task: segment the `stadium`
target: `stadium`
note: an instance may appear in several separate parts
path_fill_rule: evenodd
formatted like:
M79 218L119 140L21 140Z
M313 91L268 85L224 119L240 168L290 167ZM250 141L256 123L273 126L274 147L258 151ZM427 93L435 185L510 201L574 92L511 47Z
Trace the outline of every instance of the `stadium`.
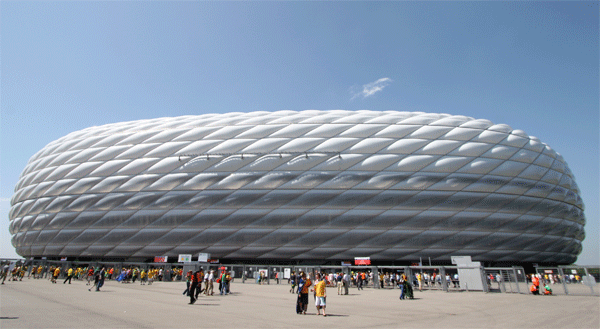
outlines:
M563 158L540 140L510 126L464 116L417 112L377 111L293 111L210 114L115 123L79 130L52 142L31 157L16 185L9 215L12 243L22 257L93 259L148 260L158 256L207 253L223 261L308 262L340 262L363 256L380 263L409 263L425 258L449 264L451 256L471 256L473 260L492 263L513 262L572 264L581 252L585 221L584 208L575 179Z

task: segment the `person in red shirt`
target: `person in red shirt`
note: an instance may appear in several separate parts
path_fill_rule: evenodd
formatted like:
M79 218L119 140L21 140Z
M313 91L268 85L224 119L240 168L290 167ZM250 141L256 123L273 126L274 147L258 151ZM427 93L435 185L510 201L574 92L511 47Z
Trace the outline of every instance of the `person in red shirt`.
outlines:
M189 304L193 304L197 301L195 292L199 282L198 277L198 273L199 275L200 271L197 271L192 275L191 280L190 288L188 294L190 296L190 300Z

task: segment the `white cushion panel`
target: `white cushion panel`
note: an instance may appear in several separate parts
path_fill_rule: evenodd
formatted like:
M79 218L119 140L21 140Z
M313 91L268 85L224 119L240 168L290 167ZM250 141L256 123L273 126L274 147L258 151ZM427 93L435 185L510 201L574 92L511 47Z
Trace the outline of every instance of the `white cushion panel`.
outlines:
M249 145L240 151L243 153L268 153L273 151L291 140L290 138L263 138L265 139L260 139Z
M355 138L345 138L338 137L324 140L318 145L314 147L314 151L319 152L340 152L345 150L359 142L359 139Z
M409 138L422 139L432 139L430 140L436 139L452 130L452 127L438 126L423 126L418 129L412 133L408 136Z
M278 148L277 152L304 152L309 150L323 142L327 140L323 138L298 138L292 140L284 145Z
M336 136L352 127L352 125L346 124L323 124L308 132L303 136L308 137L317 137L328 138Z
M159 146L161 144L155 143L148 143L150 144L142 143L144 144L139 144L131 146L129 146L129 150L123 152L115 157L117 159L135 159L140 158L144 156L149 152Z
M341 154L339 155L331 155L329 159L313 168L314 170L333 171L342 170L346 170L351 167L363 160L367 159L367 155L361 154Z
M370 137L375 134L381 131L387 127L389 127L388 125L364 124L358 124L352 127L351 127L345 131L340 134L341 137L352 137L363 138Z
M419 150L413 153L418 154L425 154L444 155L449 153L453 150L457 148L461 143L459 141L447 140L434 140L429 143Z
M373 135L373 137L384 138L402 138L412 133L421 127L420 125L391 125L385 128Z
M266 138L267 136L280 130L286 126L284 125L258 125L238 135L237 138L256 139ZM246 123L249 121L243 121Z
M396 140L389 138L365 138L349 148L347 152L356 153L365 153L370 154L375 153L393 143Z
M481 129L465 128L458 127L451 130L447 133L439 138L443 139L456 140L465 141L470 140L481 133L482 131Z
M431 141L424 139L400 139L385 149L385 152L391 153L402 154L410 154L421 148Z
M184 133L172 140L175 141L196 141L201 139L214 132L220 128L216 127L198 127L192 129L185 133Z
M134 160L120 169L116 174L119 175L134 175L139 174L145 170L149 168L160 161L160 158L143 158Z
M362 161L352 167L351 166L351 170L366 171L381 171L395 163L401 160L402 156L398 155L386 154L376 154L368 157ZM344 158L348 155L343 155Z
M184 148L178 151L176 155L185 154L194 154L196 155L205 153L215 146L224 141L220 140L201 140L192 143Z
M211 154L226 153L226 154L235 153L239 152L242 149L255 142L257 140L251 139L230 139L222 142L214 147L205 153Z

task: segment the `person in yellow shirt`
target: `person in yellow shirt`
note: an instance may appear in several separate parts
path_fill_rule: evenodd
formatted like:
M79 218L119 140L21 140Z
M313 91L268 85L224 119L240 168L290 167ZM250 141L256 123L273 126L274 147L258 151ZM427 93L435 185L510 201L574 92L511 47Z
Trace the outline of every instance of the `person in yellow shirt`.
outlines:
M73 275L73 268L69 268L67 272L67 277L64 281L63 284L64 284L68 281L70 285L71 283L71 282Z
M60 267L58 267L54 270L52 279L51 281L52 283L56 283L58 276L59 278L60 272Z
M315 303L317 310L317 315L321 315L320 311L322 308L323 312L323 316L326 316L325 310L326 306L326 283L325 279L321 277L321 276L318 272L315 277L315 278L317 282L315 285L315 292L316 296Z
M143 269L142 268L140 275L140 279L141 285L145 285L146 283L146 271Z

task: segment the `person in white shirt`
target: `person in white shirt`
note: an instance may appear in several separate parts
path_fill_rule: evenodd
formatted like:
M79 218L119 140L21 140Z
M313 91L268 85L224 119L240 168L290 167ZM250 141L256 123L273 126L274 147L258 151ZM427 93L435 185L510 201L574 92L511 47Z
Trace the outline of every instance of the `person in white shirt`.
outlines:
M212 296L213 294L213 290L214 274L214 270L211 270L209 274L207 272L208 278L207 276L206 283L207 285L205 291L205 293L208 297L208 295Z

